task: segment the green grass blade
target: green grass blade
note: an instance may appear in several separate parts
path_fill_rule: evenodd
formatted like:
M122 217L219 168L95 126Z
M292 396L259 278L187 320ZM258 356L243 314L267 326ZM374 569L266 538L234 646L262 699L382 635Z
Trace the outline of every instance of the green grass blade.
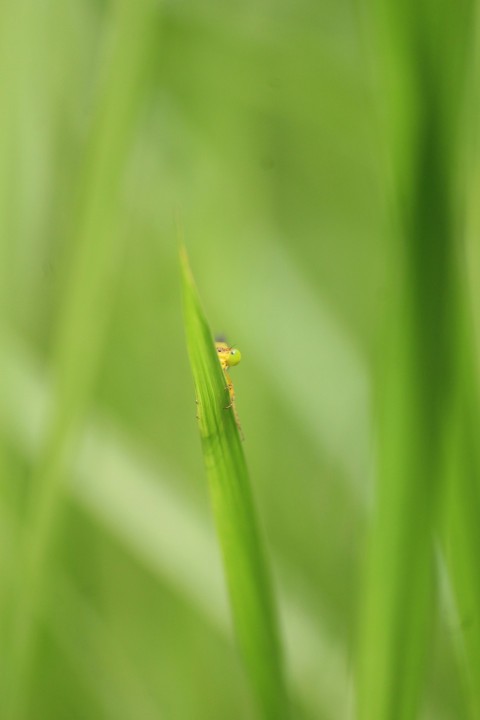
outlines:
M461 78L465 68L470 18L469 3L464 4L454 24L446 11L416 4L373 3L377 32L388 57L383 87L387 98L383 119L393 173L390 199L396 214L391 260L393 289L383 359L385 378L378 383L378 492L370 539L363 613L361 620L358 684L358 717L367 720L412 720L419 716L431 655L431 632L435 595L432 541L442 500L445 451L452 397L456 382L456 351L458 286L462 274L458 259L458 208L454 172L459 150ZM442 63L453 62L449 52L455 53L455 73L442 72Z
M477 5L473 13L471 25L472 43L466 85L469 89L465 99L465 118L462 140L464 146L466 181L466 217L465 252L462 256L461 273L458 279L456 316L458 329L456 341L456 386L453 400L447 449L446 478L446 490L443 504L442 529L443 548L461 629L460 658L465 678L469 715L472 719L480 717L480 625L477 619L480 605L480 575L478 571L478 560L480 549L480 449L478 443L478 429L480 425L478 350L475 346L475 329L478 325L478 242L480 227L480 217L478 209L478 189L480 181L480 165L478 115L480 98L477 90L480 67L480 16Z
M460 299L464 301L458 305L459 323L462 331L459 335L456 392L453 400L447 448L446 489L443 505L442 530L443 547L457 608L463 643L461 656L468 696L470 718L480 717L480 691L477 680L480 670L480 625L475 619L480 605L480 577L478 571L478 554L480 547L480 529L478 521L480 514L480 452L478 446L477 435L480 419L478 404L478 386L474 367L472 326L464 293L459 292Z
M144 86L142 79L145 75L152 38L153 0L133 4L125 0L112 3L109 30L105 42L106 65L104 82L86 150L76 221L72 228L68 260L54 342L55 395L50 419L45 429L43 444L30 481L31 490L24 526L14 592L15 601L11 630L8 676L5 682L8 692L4 704L4 717L16 720L28 715L29 692L34 666L38 614L47 588L52 541L61 519L62 484L78 428L82 421L101 356L121 255L118 239L119 209L124 168L130 153Z
M225 381L214 346L213 338L202 310L185 251L181 251L181 257L186 335L198 406L199 427L214 513L223 556L233 617L239 645L247 671L261 710L261 717L273 720L281 720L289 715L284 681L275 607L265 558L257 525L244 453L233 411L224 409L230 403Z

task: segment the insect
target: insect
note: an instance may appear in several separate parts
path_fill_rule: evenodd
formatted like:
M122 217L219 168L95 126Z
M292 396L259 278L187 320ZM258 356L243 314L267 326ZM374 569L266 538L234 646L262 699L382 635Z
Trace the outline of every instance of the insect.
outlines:
M224 339L216 338L215 345L220 363L223 371L226 382L226 388L229 392L230 402L226 409L232 408L237 426L243 439L243 434L235 404L235 394L233 385L229 373L230 368L236 366L241 360L241 352L236 348L228 344Z

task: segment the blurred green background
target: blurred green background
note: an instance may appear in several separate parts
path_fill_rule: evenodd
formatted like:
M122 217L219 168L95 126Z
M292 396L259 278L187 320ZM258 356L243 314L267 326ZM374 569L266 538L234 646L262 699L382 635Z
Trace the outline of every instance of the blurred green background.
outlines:
M355 685L359 608L364 586L364 550L375 501L376 444L382 433L374 407L382 402L387 326L399 322L392 279L405 280L397 257L402 227L391 201L416 192L407 165L418 149L411 128L415 95L408 87L417 67L397 49L429 45L427 9L416 33L413 4L401 25L377 15L376 4L332 0L244 4L109 0L11 0L0 8L0 287L1 374L0 619L3 710L0 717L34 720L232 720L257 717L234 641L204 474L182 321L175 219L178 215L210 325L242 350L243 362L233 373L248 463L277 593L294 717L312 720L356 718ZM463 630L479 633L475 602L470 615L458 611L440 540L442 523L429 517L435 577L422 669L412 668L422 690L414 710L362 716L451 720L477 717L469 699L468 678L480 665L464 659ZM447 83L435 92L447 108L454 105L466 127L455 167L461 178L449 192L463 211L457 223L468 240L463 282L470 313L478 306L477 171L474 21L467 37L453 10L442 12L438 37L453 44L443 62L471 93L472 103L461 104ZM390 60L396 80L390 114L384 115L380 75ZM474 17L474 5L463 2L463 18ZM474 48L463 66L457 48ZM451 156L438 162L447 173ZM443 78L442 63L431 74ZM446 344L461 342L453 332ZM470 492L477 498L476 474Z

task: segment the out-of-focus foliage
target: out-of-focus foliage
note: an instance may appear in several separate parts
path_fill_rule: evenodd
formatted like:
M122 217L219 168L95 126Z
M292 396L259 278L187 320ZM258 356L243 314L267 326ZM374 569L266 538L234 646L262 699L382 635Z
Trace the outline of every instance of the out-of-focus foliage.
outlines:
M456 6L351 0L237 4L116 0L5 0L0 11L0 715L11 720L148 720L240 720L257 716L234 641L201 456L183 328L174 216L179 214L210 322L243 350L234 381L255 500L272 560L294 716L310 720L414 718L473 720L478 710L479 641L477 395L479 291L478 20L474 0Z

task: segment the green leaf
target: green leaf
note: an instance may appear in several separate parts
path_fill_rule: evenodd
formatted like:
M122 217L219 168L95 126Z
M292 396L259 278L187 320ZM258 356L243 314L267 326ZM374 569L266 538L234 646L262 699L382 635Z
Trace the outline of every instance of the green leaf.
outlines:
M458 189L455 183L456 165L462 152L459 130L462 124L460 95L456 95L468 66L470 50L465 33L473 18L470 2L463 5L454 23L446 7L401 3L379 3L372 1L375 35L383 48L389 47L387 66L378 63L379 82L382 89L382 120L392 171L392 183L389 189L392 214L390 301L382 353L383 375L377 379L378 432L376 473L377 493L370 533L360 629L357 713L362 720L412 720L419 715L432 654L431 633L437 595L435 586L433 543L445 488L444 477L445 447L449 444L458 373L457 344L460 320L456 313L464 274L458 242ZM457 575L456 565L469 543L470 554L477 537L464 537L457 541L450 571ZM468 571L456 584L463 594L468 578ZM459 508L455 522L461 525L462 514Z
M289 717L284 679L276 613L267 565L258 528L243 448L233 411L229 407L229 396L224 377L215 349L213 337L203 313L185 250L181 254L185 323L188 349L194 382L201 439L217 530L221 546L233 618L238 642L246 669L261 710L261 717L277 720Z
M457 345L457 371L455 391L449 421L446 449L446 486L443 501L442 545L458 614L458 621L463 643L460 652L461 666L464 672L470 718L480 717L480 691L477 680L480 669L480 626L477 619L480 602L480 577L478 571L478 554L480 546L480 529L478 521L480 514L480 454L477 437L480 415L478 404L478 385L476 376L472 327L466 296L462 286L459 290L458 317L460 330Z

